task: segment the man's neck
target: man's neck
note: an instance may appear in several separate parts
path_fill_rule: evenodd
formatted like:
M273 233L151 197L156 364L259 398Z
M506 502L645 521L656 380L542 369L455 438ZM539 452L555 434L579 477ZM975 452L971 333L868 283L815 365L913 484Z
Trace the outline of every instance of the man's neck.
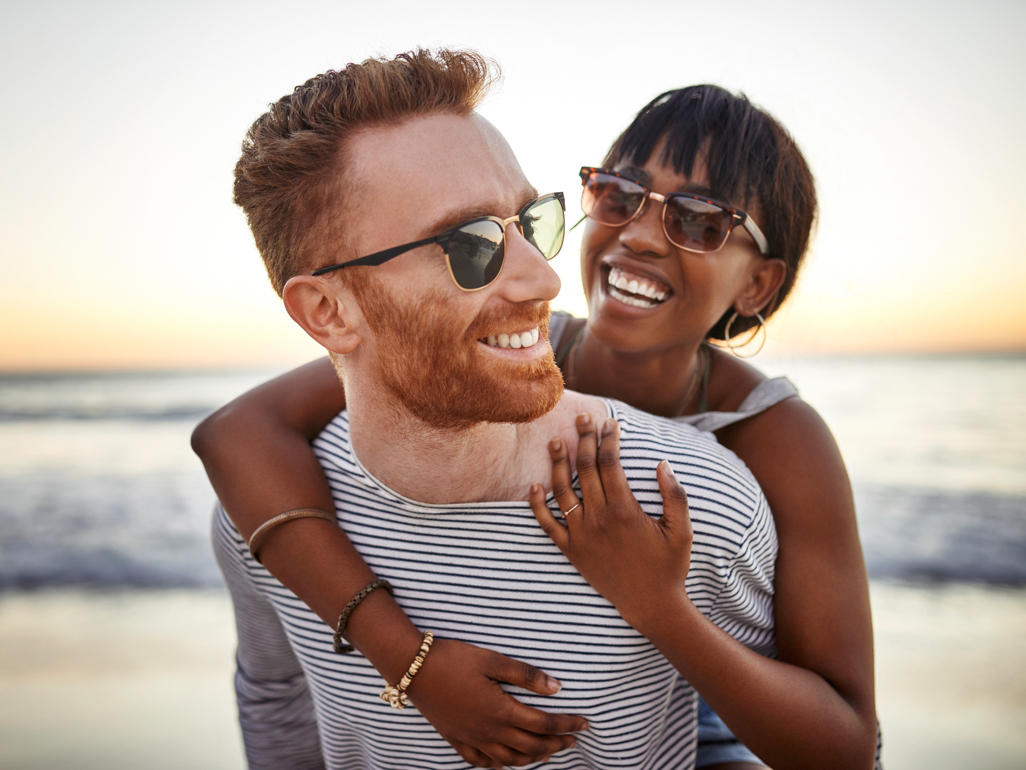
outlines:
M349 402L349 422L354 452L368 472L395 492L417 501L432 504L496 501L527 500L530 483L541 483L547 490L551 489L551 464L548 451L549 440L559 437L568 445L572 460L576 457L577 437L575 418L580 413L588 411L599 426L608 415L605 404L598 399L568 391L552 411L535 421L521 424L480 423L468 429L456 430L434 428L409 414L376 405Z

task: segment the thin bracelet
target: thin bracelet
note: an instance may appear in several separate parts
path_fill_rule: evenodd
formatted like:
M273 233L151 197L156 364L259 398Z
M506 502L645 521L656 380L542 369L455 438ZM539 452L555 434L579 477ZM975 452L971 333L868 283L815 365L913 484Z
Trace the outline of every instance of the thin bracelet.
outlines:
M421 646L418 653L410 667L397 686L386 685L385 689L380 694L381 699L389 704L394 708L403 709L409 702L406 690L410 685L413 678L422 666L431 647L434 637L433 632L429 630L424 632Z
M250 537L248 545L251 555L259 563L263 563L258 555L259 549L267 535L270 531L279 525L294 520L304 518L318 518L337 524L337 520L334 515L320 509L312 508L302 508L284 512L273 517L258 527Z
M384 588L389 594L394 596L393 586L386 579L377 579L368 585L354 597L350 601L343 610L340 616L333 639L334 651L339 654L345 654L351 652L356 648L349 644L343 644L342 640L344 629L353 610L372 592L378 588Z

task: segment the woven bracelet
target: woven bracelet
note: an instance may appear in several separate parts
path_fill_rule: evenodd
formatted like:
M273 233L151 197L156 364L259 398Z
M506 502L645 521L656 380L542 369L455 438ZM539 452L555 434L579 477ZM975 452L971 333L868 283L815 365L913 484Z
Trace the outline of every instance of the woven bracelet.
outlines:
M261 545L269 532L283 523L303 518L319 518L337 524L336 516L320 509L308 508L289 510L277 515L262 524L254 531L249 540L248 545L251 555L258 563L262 563L258 553Z
M377 579L367 586L355 596L350 601L343 610L340 616L333 639L334 651L339 654L345 654L351 652L355 649L352 645L344 644L342 640L345 627L352 612L371 592L378 588L384 588L390 595L394 595L393 587L386 579Z
M424 632L422 643L417 655L406 674L402 678L397 686L387 685L380 694L380 698L394 708L403 709L409 702L406 690L410 685L412 680L423 664L432 645L434 637L433 632L429 630Z

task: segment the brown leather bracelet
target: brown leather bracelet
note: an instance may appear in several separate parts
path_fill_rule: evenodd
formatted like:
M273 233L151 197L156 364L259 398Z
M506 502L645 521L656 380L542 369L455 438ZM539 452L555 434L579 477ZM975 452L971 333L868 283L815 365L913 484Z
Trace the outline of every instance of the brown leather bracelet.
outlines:
M378 588L384 588L390 595L394 595L393 587L386 579L377 579L367 586L355 596L350 601L343 610L340 616L333 639L334 651L339 654L345 654L351 652L355 649L352 645L343 643L342 639L344 630L350 615L360 603L372 592Z

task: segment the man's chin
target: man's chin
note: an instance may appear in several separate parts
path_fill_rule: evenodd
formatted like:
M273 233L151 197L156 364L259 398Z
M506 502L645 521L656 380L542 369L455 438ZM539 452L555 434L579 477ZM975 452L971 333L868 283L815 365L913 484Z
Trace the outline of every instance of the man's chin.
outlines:
M402 400L412 414L435 429L465 430L483 423L521 424L536 420L548 413L559 403L563 393L563 379L558 369L551 360L531 363L529 372L519 372L517 377L508 376L492 378L484 377L473 383L461 382L458 389L437 400L426 401L411 399L409 392Z

